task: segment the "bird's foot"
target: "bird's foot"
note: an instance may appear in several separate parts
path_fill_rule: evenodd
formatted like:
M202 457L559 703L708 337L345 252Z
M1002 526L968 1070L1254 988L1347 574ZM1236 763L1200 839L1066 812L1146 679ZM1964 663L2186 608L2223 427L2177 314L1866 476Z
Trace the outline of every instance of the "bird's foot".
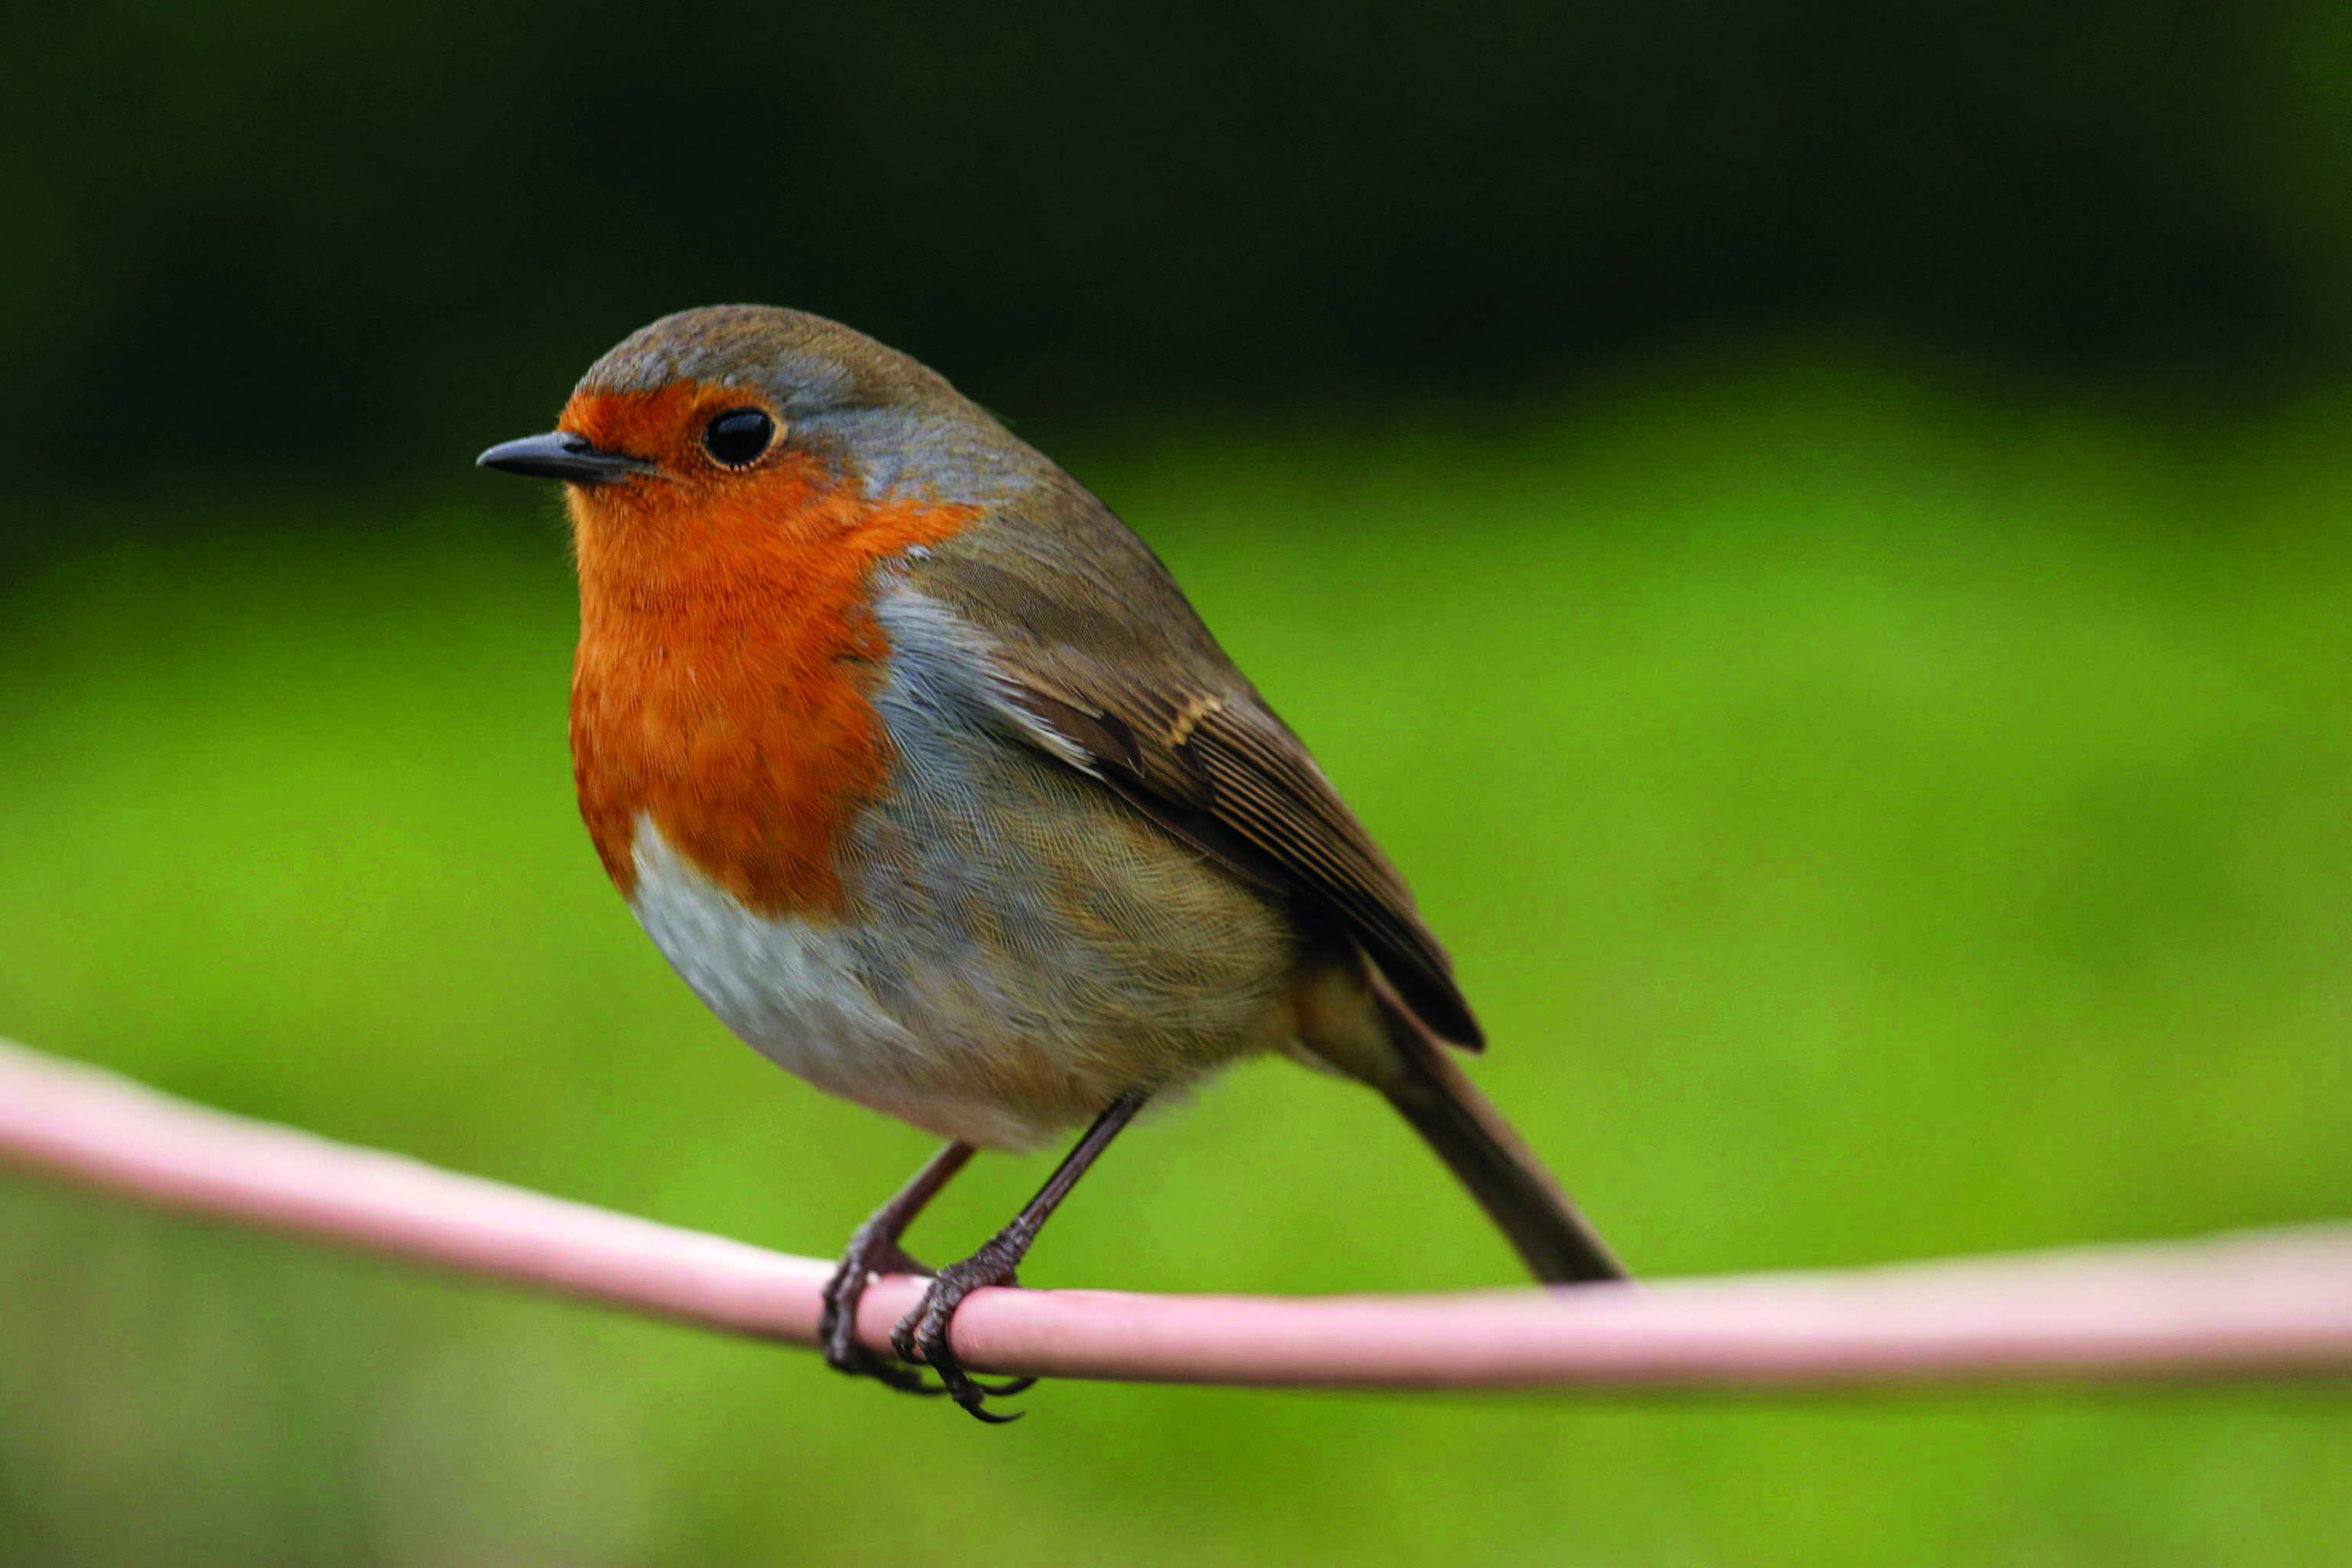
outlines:
M826 1364L838 1373L873 1378L902 1392L935 1396L949 1390L928 1383L917 1368L898 1363L868 1349L856 1339L856 1321L859 1304L874 1276L888 1272L929 1276L932 1271L905 1251L894 1235L881 1234L869 1225L855 1234L832 1278L824 1287L817 1334Z
M987 1398L1010 1396L1026 1390L1038 1380L1027 1376L992 1384L972 1378L959 1363L949 1342L951 1321L965 1298L973 1290L992 1287L1018 1287L1016 1265L1024 1248L1000 1235L970 1258L936 1273L922 1300L892 1331L892 1346L902 1363L926 1364L940 1376L943 1389L924 1392L945 1392L966 1412L984 1423L1003 1424L1018 1419L1018 1414L998 1415L984 1408Z

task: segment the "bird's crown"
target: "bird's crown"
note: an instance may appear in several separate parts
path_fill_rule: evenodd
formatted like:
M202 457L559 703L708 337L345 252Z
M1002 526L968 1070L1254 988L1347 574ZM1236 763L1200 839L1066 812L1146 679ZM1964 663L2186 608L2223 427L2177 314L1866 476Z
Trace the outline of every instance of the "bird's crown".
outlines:
M630 335L599 359L582 378L565 409L562 428L619 453L641 458L649 470L680 478L710 459L723 468L755 464L772 444L824 458L873 495L911 488L942 499L985 504L1022 488L1051 467L936 373L911 357L837 322L809 313L771 306L729 305L689 310L660 319Z
M659 319L628 336L597 361L582 379L574 395L651 394L680 381L763 393L788 413L803 416L842 408L963 401L945 379L915 360L848 327L813 314L772 306L723 305L685 310Z

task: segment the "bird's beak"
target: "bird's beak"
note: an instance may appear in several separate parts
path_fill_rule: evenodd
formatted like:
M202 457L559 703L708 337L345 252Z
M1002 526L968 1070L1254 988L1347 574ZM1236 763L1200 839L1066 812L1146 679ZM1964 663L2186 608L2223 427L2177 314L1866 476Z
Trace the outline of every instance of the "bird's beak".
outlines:
M626 454L598 449L585 437L561 430L500 443L481 453L476 461L479 467L528 477L559 479L576 484L595 485L654 471L652 465Z

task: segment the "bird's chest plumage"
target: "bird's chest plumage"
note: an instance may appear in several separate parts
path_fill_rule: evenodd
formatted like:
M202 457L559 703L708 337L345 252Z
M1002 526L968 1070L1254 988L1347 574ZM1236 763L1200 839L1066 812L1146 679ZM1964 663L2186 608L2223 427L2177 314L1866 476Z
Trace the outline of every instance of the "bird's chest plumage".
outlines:
M669 652L652 679L623 691L584 656L574 716L583 815L640 921L691 987L729 1026L776 1061L822 1087L943 1134L986 1144L1028 1144L1093 1114L1141 1074L1172 1084L1236 1055L1278 1043L1280 993L1294 945L1286 921L1258 895L1166 837L1097 784L1010 735L971 633L940 605L907 589L886 565L824 661Z
M803 485L782 517L697 514L691 533L673 523L667 538L645 539L651 528L581 528L583 622L572 699L572 738L582 812L609 876L628 894L636 880L631 848L640 821L654 822L676 851L751 910L835 919L845 906L836 849L857 816L887 788L892 751L873 701L889 645L873 607L877 570L897 553L950 535L969 520L969 508L878 507Z

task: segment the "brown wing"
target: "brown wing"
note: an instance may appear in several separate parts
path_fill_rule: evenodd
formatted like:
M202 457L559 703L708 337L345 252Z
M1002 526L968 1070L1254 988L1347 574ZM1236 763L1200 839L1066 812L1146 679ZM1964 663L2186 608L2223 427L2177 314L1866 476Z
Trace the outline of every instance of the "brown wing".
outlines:
M1223 654L1157 559L1088 494L1063 498L1068 510L1048 545L1085 544L1078 553L1016 539L1020 565L1003 548L963 551L946 573L918 574L995 637L997 672L1004 697L1076 752L1074 756L1021 727L1045 749L1082 766L1165 827L1244 877L1337 922L1361 945L1432 1032L1469 1050L1482 1047L1483 1033L1455 983L1446 953L1421 920L1405 882L1338 795L1307 751Z

